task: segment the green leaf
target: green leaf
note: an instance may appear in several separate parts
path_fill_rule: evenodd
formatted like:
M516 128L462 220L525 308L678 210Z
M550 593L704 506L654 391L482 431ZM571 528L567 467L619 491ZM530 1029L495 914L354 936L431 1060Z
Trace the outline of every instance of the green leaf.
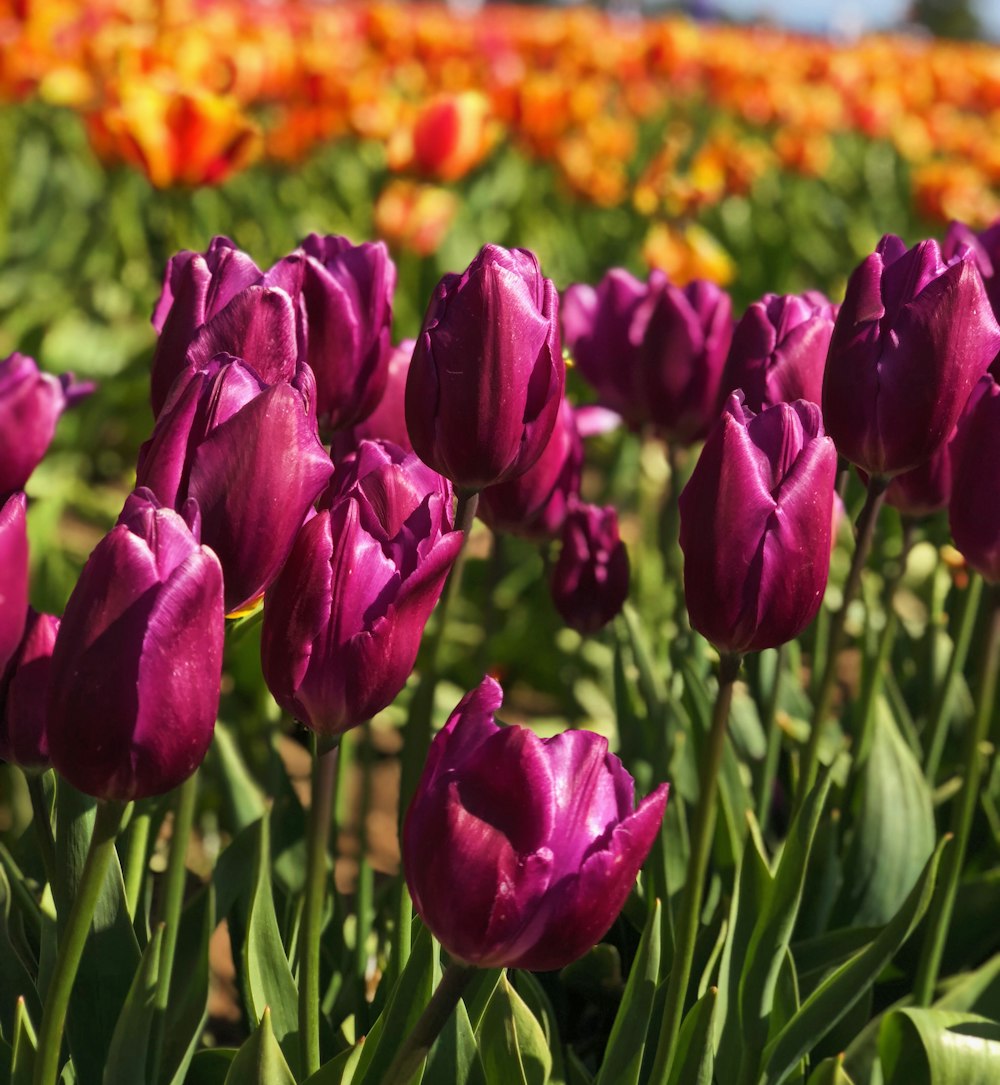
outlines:
M935 1009L907 1009L890 1013L882 1023L879 1041L879 1052L887 1085L994 1085L1000 1078L1000 1024L979 1015L954 1013Z
M921 766L900 733L892 713L880 697L877 706L877 716L871 751L863 770L863 799L845 864L843 890L835 912L842 918L839 926L880 926L897 912L925 865L934 847L935 827L931 793Z
M360 1042L341 1052L307 1079L304 1085L350 1085L354 1078L364 1045L364 1037Z
M164 929L162 923L156 929L143 954L112 1037L103 1078L103 1085L133 1085L146 1080L145 1069L151 1028L155 1014L155 999Z
M668 1085L712 1085L715 1071L715 1050L713 1042L713 1018L718 1000L718 988L711 988L691 1008L683 1021L678 1035L676 1053L673 1060Z
M471 1025L475 1032L478 1028L483 1014L496 988L504 974L503 969L478 969L466 986L463 999L467 1009Z
M501 979L487 1007L478 1031L478 1042L488 1085L546 1085L552 1066L551 1054L542 1027L504 975Z
M780 1085L799 1062L868 990L922 918L930 902L942 852L948 841L947 837L938 846L902 908L867 947L854 956L817 987L793 1018L768 1045L764 1053L763 1085Z
M437 1040L427 1061L423 1078L423 1085L487 1085L486 1075L480 1057L475 1035L464 1003L460 999L455 1010L449 1017Z
M268 1025L280 1045L290 1065L297 1071L299 1057L297 989L286 955L274 907L271 878L269 818L266 814L257 825L257 839L254 854L254 879L248 913L246 934L242 949L245 989L249 1013L253 1022L260 1022L266 1009L270 1007L272 1024Z
M842 1054L832 1058L828 1058L819 1063L813 1071L808 1080L808 1085L855 1085L844 1069L844 1058Z
M225 1085L226 1077L238 1050L234 1048L214 1048L197 1052L192 1059L183 1085Z
M177 938L161 1060L160 1080L175 1085L186 1085L186 1073L198 1044L207 1018L209 987L209 944L215 925L215 889L210 883L191 899L182 911Z
M0 865L0 1032L14 1019L18 1000L24 998L27 1002L27 1007L35 1018L41 1020L41 1005L36 994L35 983L9 938L8 933L12 906L11 891L4 868Z
M661 905L657 900L645 926L605 1050L602 1063L596 1079L597 1085L638 1085L658 977L660 957Z
M22 998L16 1005L13 1035L11 1070L11 1085L32 1085L37 1047L36 1034L27 1011L25 1003Z
M759 914L743 959L739 984L739 1027L742 1035L741 1080L750 1080L749 1068L756 1066L772 1025L776 987L780 971L783 967L798 913L812 846L830 787L830 775L826 772L819 783L810 791L785 840L769 893Z
M80 1085L94 1085L101 1081L113 1034L141 955L127 907L121 868L116 854L113 853L72 991L67 1020L67 1033L74 1066ZM56 789L56 875L53 887L60 930L69 915L89 848L95 816L96 802L73 788L60 777Z
M253 777L228 726L218 720L215 728L211 750L217 759L224 793L230 812L234 832L238 832L252 824L263 816L265 809L262 792Z
M552 1065L549 1076L550 1085L565 1085L565 1073L561 1039L556 1016L552 1003L538 979L530 971L518 970L514 973L514 985L517 992L523 999L536 1020L541 1024L548 1048L552 1056Z
M972 972L956 978L945 993L934 1004L935 1009L978 1014L996 1020L1000 1020L1000 954L996 954L979 968Z
M401 974L388 998L385 1008L369 1032L363 1045L354 1080L365 1085L379 1085L399 1047L408 1035L431 998L437 954L437 945L426 928L420 927L413 941L411 953Z
M282 1053L282 1049L273 1032L269 1007L265 1007L258 1027L253 1034L241 1047L230 1065L224 1085L295 1085L295 1079Z

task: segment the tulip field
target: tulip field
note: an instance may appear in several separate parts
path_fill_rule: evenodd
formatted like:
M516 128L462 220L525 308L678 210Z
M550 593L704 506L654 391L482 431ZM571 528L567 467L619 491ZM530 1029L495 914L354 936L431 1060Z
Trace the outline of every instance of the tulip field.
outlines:
M234 0L0 0L0 1085L996 1085L1000 1060L1000 48L889 33L837 41L766 28L570 8Z

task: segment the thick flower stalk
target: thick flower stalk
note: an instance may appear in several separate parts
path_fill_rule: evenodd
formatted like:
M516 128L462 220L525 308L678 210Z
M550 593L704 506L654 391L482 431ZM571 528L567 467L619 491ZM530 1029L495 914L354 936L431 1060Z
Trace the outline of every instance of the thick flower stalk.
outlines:
M852 274L834 329L824 380L822 405L824 424L841 455L873 477L889 478L926 462L949 438L976 382L987 370L1000 348L1000 328L993 314L972 251L964 248L946 264L936 241L925 241L908 250L900 239L888 234Z
M57 377L40 372L33 358L15 352L0 362L0 501L14 492L23 489L29 478L48 450L61 414L93 390L93 384L76 382L71 373Z
M832 441L824 436L819 407L810 403L778 404L755 416L734 393L705 445L695 470L680 497L680 544L685 556L684 575L686 601L692 626L725 653L740 654L775 647L799 635L820 608L828 577L837 455Z
M223 566L227 614L237 612L258 600L284 563L300 526L334 469L317 436L313 404L312 374L308 367L298 366L293 379L267 384L247 361L224 354L217 356L203 368L188 368L175 383L150 438L140 450L136 485L148 487L163 504L180 509L190 497L196 500L201 511L203 541L214 550Z
M98 798L123 802L167 792L191 775L201 762L213 735L220 694L224 617L221 567L214 553L200 543L197 507L190 501L181 513L161 507L150 492L139 490L129 497L118 524L94 549L67 604L52 653L47 721L50 759L55 767L76 789Z
M555 426L565 382L558 323L558 296L552 281L543 277L534 253L486 244L464 273L446 275L437 286L415 348L406 387L406 420L413 447L423 461L453 482L457 490L471 493L526 472L541 455Z
M484 967L516 967L534 970L556 970L576 959L602 938L620 911L660 827L669 790L665 783L634 807L633 781L601 735L573 730L544 741L524 727L500 727L493 718L502 701L502 690L488 677L459 703L443 730L434 739L418 790L406 815L402 841L404 871L416 911L454 959Z
M425 625L461 545L462 533L452 530L451 487L413 455L386 443L365 441L355 456L340 464L317 514L302 527L281 573L266 594L262 640L262 661L265 680L278 703L316 733L329 738L361 723L391 703L402 688L413 667Z

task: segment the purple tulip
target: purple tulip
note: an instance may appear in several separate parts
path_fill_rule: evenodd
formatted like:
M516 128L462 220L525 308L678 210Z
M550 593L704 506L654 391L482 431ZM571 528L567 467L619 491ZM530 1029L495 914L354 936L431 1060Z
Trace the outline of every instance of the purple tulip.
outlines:
M969 249L983 279L987 294L995 314L1000 320L1000 277L997 273L1000 269L1000 219L978 233L957 220L950 223L941 247L943 257L946 262L957 256L961 255L964 249Z
M173 382L187 365L186 354L199 329L224 309L235 296L261 278L260 270L249 256L236 248L228 238L216 236L204 254L184 250L172 257L168 263L161 294L154 309L152 323L159 336L152 364L151 397L154 414L159 416ZM240 354L233 344L217 348L235 354Z
M390 352L386 386L381 399L375 409L367 418L348 429L335 432L332 436L331 450L335 459L341 459L356 451L362 440L385 440L407 451L412 451L405 415L405 388L415 343L414 339L406 339Z
M181 513L161 507L149 491L138 490L129 497L118 523L92 552L68 601L52 653L48 710L49 753L54 766L75 788L100 799L127 801L165 793L186 779L200 764L211 740L219 702L224 628L222 570L214 553L199 542L197 505L190 501Z
M23 637L20 646L9 663L5 674L0 674L0 759L14 763L26 769L45 769L49 765L46 709L50 686L49 680L52 651L60 622L56 617L29 609Z
M554 428L542 455L528 471L517 477L486 488L481 493L477 513L492 529L533 538L546 539L558 535L566 518L570 502L578 496L583 462L583 445L572 406L564 399Z
M634 429L647 420L648 408L642 401L638 383L639 360L637 343L631 333L636 311L647 295L649 287L620 267L607 272L596 288L586 284L572 284L564 293L561 304L563 335L578 370L597 392L602 402L626 418Z
M431 301L414 352L406 387L406 419L413 447L422 460L464 491L473 492L523 473L540 457L555 424L565 380L558 325L558 296L552 281L543 277L535 254L521 249L509 250L486 244L462 275L448 274L441 280Z
M312 405L312 375L307 366L300 366L293 380L268 384L243 360L220 354L201 369L190 368L176 381L150 438L140 450L136 484L151 489L162 503L179 509L189 497L197 500L202 516L202 538L217 554L224 570L227 614L236 612L255 602L278 573L310 508L330 477L333 465L318 439Z
M393 296L397 273L384 242L367 242L356 246L342 236L310 234L298 249L267 274L265 282L286 288L293 298L300 298L304 322L307 360L316 377L318 419L324 429L340 430L364 420L375 408L385 390L390 343Z
M581 634L588 635L603 627L620 612L628 596L629 584L629 563L626 549L620 539L617 512L611 505L603 508L578 503L567 515L563 528L560 556L553 570L550 585L554 604L566 623Z
M1000 582L1000 384L988 374L977 385L960 420L953 448L954 453L952 493L949 508L949 521L954 542L969 564L991 583Z
M462 700L432 744L420 783L404 823L402 846L405 875L416 911L452 957L484 967L515 967L533 970L557 970L579 957L601 939L618 915L660 828L669 788L663 783L634 810L633 781L603 737L590 732L572 730L543 741L527 728L498 726L493 717L503 698L497 682L487 678Z
M705 445L692 476L680 496L680 544L685 556L684 579L687 605L692 626L722 651L739 654L777 646L799 635L820 608L828 577L837 453L832 441L824 436L819 406L803 401L776 404L757 415L745 408L739 395L733 394Z
M851 276L844 301L837 318L824 379L822 418L841 455L870 475L886 478L914 468L930 458L948 439L976 381L986 371L1000 347L1000 333L971 250L965 249L946 266L936 241L926 241L907 251L901 239L888 234Z
M426 622L463 541L461 532L453 531L452 497L450 485L411 454L387 443L364 441L355 456L338 465L329 490L320 503L320 511L302 527L282 571L266 593L262 639L262 663L265 680L278 703L316 733L332 737L368 719L393 701L412 671Z
M894 507L904 516L915 519L929 516L947 507L949 503L952 483L952 440L943 445L927 460L917 467L893 477L886 490L885 502Z
M30 476L44 456L52 440L58 420L63 412L93 391L93 384L75 382L72 373L57 377L40 372L34 360L20 353L15 353L0 362L0 500L19 490L23 490Z
M15 493L0 504L0 675L16 651L23 633L28 606L29 557L26 524L26 499L24 493Z
M739 389L743 391L746 405L755 412L779 402L791 402L802 399L819 404L821 400L824 368L837 310L824 296L813 290L800 295L767 295L750 305L736 326L723 377L722 388L727 393Z

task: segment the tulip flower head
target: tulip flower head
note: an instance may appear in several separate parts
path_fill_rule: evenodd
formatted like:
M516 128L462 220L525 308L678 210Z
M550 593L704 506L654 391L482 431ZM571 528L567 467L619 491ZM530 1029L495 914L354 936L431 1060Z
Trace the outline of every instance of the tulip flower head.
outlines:
M34 360L20 353L15 353L0 362L0 501L16 491L23 490L29 478L48 450L61 414L93 391L93 384L76 382L71 373L57 377L40 372Z
M661 824L669 789L664 783L634 808L634 782L602 737L587 731L569 731L544 741L527 728L499 726L493 718L503 699L497 682L487 678L462 700L432 744L420 783L404 822L402 845L404 871L416 912L453 957L484 967L516 967L537 970L559 969L579 957L601 939L621 910Z
M953 480L949 511L949 521L954 542L969 564L991 583L1000 582L1000 384L988 374L978 383L960 420L953 448Z
M26 519L27 502L24 493L15 493L4 501L0 497L0 676L16 651L21 640L28 608L28 596L29 558Z
M431 301L414 352L406 388L406 420L413 448L424 462L452 481L458 489L474 492L527 471L541 455L555 425L565 381L558 325L558 296L552 281L543 277L534 253L486 244L462 275L448 274L441 280Z
M21 644L8 665L5 673L0 673L0 759L14 763L25 769L45 769L49 766L46 709L48 699L51 656L59 624L58 618L29 609Z
M706 443L693 473L679 498L686 601L692 626L723 652L739 654L780 645L800 634L819 610L828 578L837 454L832 441L824 436L819 407L806 401L775 405L756 415L745 407L739 394L733 394Z
M339 430L332 434L331 453L335 459L341 459L354 452L362 440L384 440L396 445L406 451L412 451L405 416L405 388L415 340L406 338L389 355L386 386L381 399L375 409L367 418L346 430Z
M823 421L840 454L870 475L888 478L913 468L930 458L949 438L976 381L985 373L1000 348L1000 328L993 314L972 250L965 248L946 265L936 241L926 241L908 250L900 239L888 234L851 276L832 336L823 389Z
M423 465L415 456L387 443L363 441L356 455L338 465L329 489L320 502L320 511L302 527L282 571L266 594L262 638L262 662L265 679L278 704L319 735L334 736L363 722L390 704L407 680L415 662L424 627L462 543L462 533L453 530L452 490L445 480Z
M568 514L563 526L560 556L553 570L550 584L552 597L558 611L569 626L584 635L592 634L612 620L621 610L628 596L629 584L629 565L627 552L620 538L617 513L612 505L602 508L577 502Z
M222 569L215 554L200 543L197 505L188 501L181 513L162 506L149 491L138 490L129 497L118 523L92 552L69 599L52 651L47 721L50 757L55 768L77 789L98 798L125 801L166 793L187 778L200 764L211 741L219 702L224 625Z

